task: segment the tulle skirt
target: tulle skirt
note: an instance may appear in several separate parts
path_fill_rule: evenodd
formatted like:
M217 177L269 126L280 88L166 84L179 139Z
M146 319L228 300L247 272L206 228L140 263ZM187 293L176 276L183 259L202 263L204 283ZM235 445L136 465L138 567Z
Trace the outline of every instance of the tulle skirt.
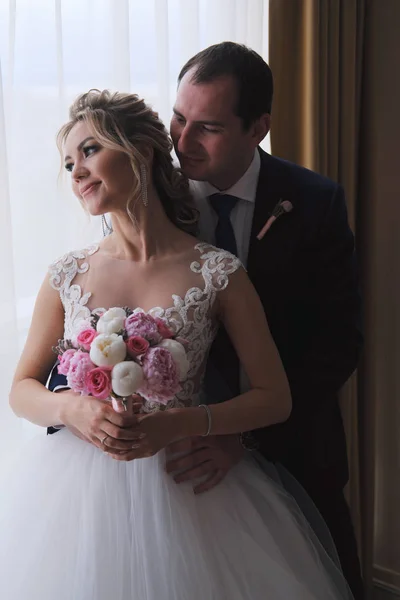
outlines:
M100 450L63 430L52 436L39 436L29 442L11 471L0 484L0 597L5 600L274 600L347 600L351 596L340 572L324 551L291 497L249 459L236 466L216 488L202 495L194 495L191 483L177 484L165 470L165 456L163 452L153 457L126 463L115 461Z

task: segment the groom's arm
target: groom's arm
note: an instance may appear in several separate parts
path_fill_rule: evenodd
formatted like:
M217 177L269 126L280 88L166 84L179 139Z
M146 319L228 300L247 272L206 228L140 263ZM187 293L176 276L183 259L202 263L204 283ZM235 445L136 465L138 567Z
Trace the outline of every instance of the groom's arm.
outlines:
M70 389L67 384L67 380L65 376L58 373L57 366L58 368L58 363L53 367L49 381L47 386L49 390L55 392L61 389Z
M65 376L58 373L58 368L57 370L58 363L56 363L53 368L47 386L50 391L57 392L61 391L65 389L70 389L67 384L67 380ZM47 427L47 434L53 434L60 430L56 427Z
M295 364L287 365L286 370L290 385L293 405L292 412L288 422L253 432L260 449L266 457L272 460L281 460L291 449L298 439L298 434L321 408L321 402L336 404L338 392L357 367L362 347L363 340L361 328L361 304L354 247L354 237L348 223L347 213L343 189L338 186L331 199L312 249L313 264L308 293L308 304L312 309L314 320L313 332L310 337L308 348L304 351Z

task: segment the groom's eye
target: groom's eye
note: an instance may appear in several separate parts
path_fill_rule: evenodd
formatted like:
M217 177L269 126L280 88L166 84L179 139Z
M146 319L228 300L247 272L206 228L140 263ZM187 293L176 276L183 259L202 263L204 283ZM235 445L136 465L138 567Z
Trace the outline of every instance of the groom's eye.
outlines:
M179 114L175 113L174 113L173 117L175 121L179 124L183 125L185 124L185 120L183 116Z

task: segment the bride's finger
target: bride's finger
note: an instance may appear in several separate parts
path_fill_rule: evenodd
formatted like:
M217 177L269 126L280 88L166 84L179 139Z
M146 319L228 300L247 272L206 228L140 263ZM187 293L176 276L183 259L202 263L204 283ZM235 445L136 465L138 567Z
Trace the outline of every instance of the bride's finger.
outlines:
M131 409L134 415L140 412L143 407L143 397L138 394L133 394L131 397L132 404L131 405Z
M138 446L139 440L133 440L129 441L119 440L109 437L106 437L102 443L102 447L107 453L120 454L129 453Z
M128 413L128 414L132 412L133 403L132 400L132 396L128 396L130 397L122 398L118 398L112 397L112 406L115 412L122 413Z
M129 414L141 412L140 411L143 405L143 400L141 396L137 394L124 398L120 398L112 397L112 405L114 410L119 413L126 412Z
M154 453L150 447L145 437L132 444L132 448L126 452L114 452L112 451L107 453L116 460L121 461L130 461L135 459L149 457L153 455Z
M143 431L141 431L139 427L133 427L121 428L111 424L107 421L104 421L98 434L98 437L101 438L105 435L112 439L121 441L125 441L133 443L134 441L142 439L145 435Z

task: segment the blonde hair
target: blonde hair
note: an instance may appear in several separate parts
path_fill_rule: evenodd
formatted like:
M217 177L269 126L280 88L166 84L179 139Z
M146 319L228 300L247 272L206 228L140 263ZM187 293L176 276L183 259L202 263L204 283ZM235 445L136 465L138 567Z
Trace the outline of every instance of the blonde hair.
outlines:
M129 158L136 181L132 194L127 203L127 211L133 223L136 223L133 213L133 206L141 193L141 165L148 167L148 159L145 152L151 149L153 153L152 176L154 184L168 218L180 229L192 234L196 235L199 215L190 193L188 181L180 169L174 167L171 155L173 144L163 124L156 113L149 108L136 94L120 93L112 93L108 90L92 90L79 96L70 107L69 120L60 130L57 135L57 145L61 154L65 141L74 125L82 121L86 122L99 143L109 149L125 152Z

